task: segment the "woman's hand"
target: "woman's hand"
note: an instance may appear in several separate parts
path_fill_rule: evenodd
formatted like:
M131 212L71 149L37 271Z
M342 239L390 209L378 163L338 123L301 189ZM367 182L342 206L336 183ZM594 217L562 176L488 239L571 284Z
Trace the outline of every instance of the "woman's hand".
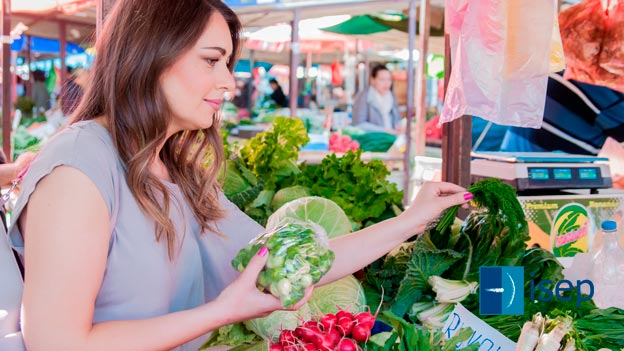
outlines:
M474 196L464 188L455 184L443 182L426 182L420 189L416 197L408 209L399 216L400 220L410 227L419 229L418 232L422 231L427 224L435 219L446 209L455 205L461 205L465 208L469 207L467 203Z
M227 307L232 313L233 317L232 323L254 318L265 317L277 310L285 310L285 309L282 305L280 299L270 294L259 291L256 286L256 282L259 274L264 267L268 257L268 251L266 247L262 247L258 252L250 261L248 265L238 278L222 291L216 300L220 304ZM313 291L314 285L307 290L303 299L294 306L286 310L296 310L308 301Z

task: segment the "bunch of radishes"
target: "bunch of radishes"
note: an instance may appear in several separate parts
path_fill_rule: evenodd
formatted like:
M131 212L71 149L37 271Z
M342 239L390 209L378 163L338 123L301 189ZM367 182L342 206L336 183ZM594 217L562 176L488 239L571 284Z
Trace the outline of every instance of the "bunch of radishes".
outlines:
M355 351L360 350L357 343L364 343L368 341L375 322L375 316L368 312L363 312L352 314L348 311L340 309L336 314L325 314L316 320L310 320L297 327L295 330L282 330L278 341L270 344L269 351Z
M347 135L342 135L337 133L333 133L330 137L329 142L329 150L333 152L339 152L344 153L350 150L355 151L360 147L359 143L356 141L351 139L351 137Z

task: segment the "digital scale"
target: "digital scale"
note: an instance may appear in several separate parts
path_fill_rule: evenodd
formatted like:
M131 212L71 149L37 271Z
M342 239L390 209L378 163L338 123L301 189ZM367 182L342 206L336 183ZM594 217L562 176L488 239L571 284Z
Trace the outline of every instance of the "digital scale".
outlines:
M568 189L588 189L593 190L603 188L612 188L612 182L610 169L607 163L608 158L560 153L546 152L542 153L524 152L513 153L503 152L482 152L480 153L472 153L471 170L472 181L495 177L513 186L519 192L536 192L546 190L550 191Z

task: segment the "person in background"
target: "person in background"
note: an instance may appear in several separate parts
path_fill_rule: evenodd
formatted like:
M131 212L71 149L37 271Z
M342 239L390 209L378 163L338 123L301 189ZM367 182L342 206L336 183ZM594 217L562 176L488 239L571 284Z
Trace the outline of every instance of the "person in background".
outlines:
M81 101L85 89L88 83L88 79L89 72L83 68L79 67L72 69L68 67L68 72L70 76L61 88L60 97L60 102L61 110L65 116L71 115Z
M224 94L235 90L233 74L239 52L241 25L235 13L220 0L187 0L167 1L117 0L98 38L90 83L69 125L46 143L26 173L13 214L8 238L25 263L22 330L27 350L196 350L207 340L207 333L226 325L263 316L283 308L278 298L256 288L257 279L268 259L268 247L261 248L241 274L230 265L237 252L265 230L224 197L217 180L225 164L219 113ZM473 196L462 187L449 183L429 183L422 187L413 203L401 215L351 234L332 239L329 243L336 260L318 285L326 284L356 272L420 232L449 206L464 205ZM313 289L312 285L297 307L306 302Z
M20 155L16 159L13 163L7 163L6 155L0 150L0 187L3 187L11 185L13 180L15 180L20 172L29 165L34 158L36 154L29 152L25 152Z
M273 79L269 79L269 83L273 91L270 95L270 99L274 101L278 106L283 107L288 107L288 100L277 80Z
M369 86L365 89L358 93L354 99L352 110L352 124L357 127L367 130L376 131L382 131L390 133L395 133L399 130L400 126L401 117L395 97L391 90L392 84L392 73L383 65L377 65L372 68Z
M45 111L50 108L50 94L47 89L46 84L46 79L45 72L41 70L36 70L32 72L33 79L33 83L32 88L33 89L32 98L35 103L35 107L38 113L42 111Z

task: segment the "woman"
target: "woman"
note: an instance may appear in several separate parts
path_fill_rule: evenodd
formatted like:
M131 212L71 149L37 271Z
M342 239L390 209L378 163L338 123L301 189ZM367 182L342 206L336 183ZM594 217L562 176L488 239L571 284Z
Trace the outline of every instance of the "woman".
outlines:
M392 74L383 64L372 67L369 87L362 91L356 95L352 109L352 124L365 130L380 131L391 133L395 133L400 126L401 116L399 112L395 97L391 91L392 83Z
M74 122L45 146L26 175L14 216L16 222L10 233L13 245L25 259L23 334L28 350L196 350L209 332L224 325L261 316L282 308L278 299L255 288L256 279L267 258L267 249L262 247L243 273L236 273L229 262L249 240L264 230L224 198L217 185L217 173L224 161L217 113L224 93L234 91L233 69L239 49L240 24L234 13L219 0L190 0L168 1L117 0L96 46L97 58L92 70L91 83L74 115ZM444 183L427 185L404 215L331 242L337 260L320 284L328 283L362 268L421 230L447 206L465 203L470 194L458 186ZM301 303L310 296L311 288Z

